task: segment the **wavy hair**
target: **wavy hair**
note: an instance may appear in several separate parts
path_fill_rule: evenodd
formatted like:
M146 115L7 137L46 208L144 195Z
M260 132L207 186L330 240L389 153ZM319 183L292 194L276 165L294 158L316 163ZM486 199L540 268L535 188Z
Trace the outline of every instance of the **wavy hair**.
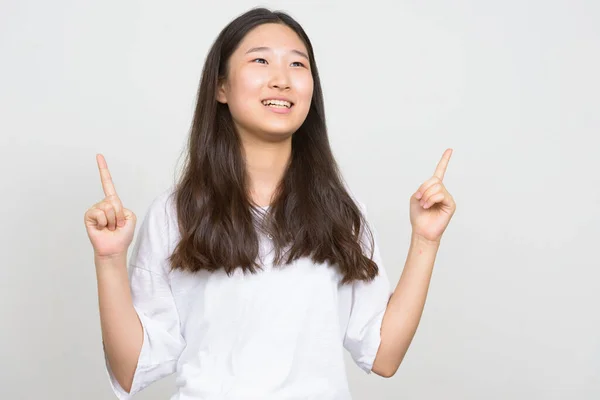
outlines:
M371 280L378 274L378 265L373 261L374 239L360 205L348 192L331 149L326 129L323 94L311 42L299 23L286 13L256 7L234 19L219 34L208 53L202 72L183 170L174 191L179 231L182 237L169 258L170 268L193 272L204 270L214 271L223 268L229 277L237 267L255 274L262 266L256 261L259 254L258 229L271 234L275 252L273 267L285 266L302 257L310 257L313 262L336 264L343 275L342 285L358 280ZM220 78L226 77L228 60L247 33L257 26L267 23L283 24L295 31L308 50L314 85L310 108L306 119L297 131L293 133L291 156L283 176L276 189L270 207L264 212L251 200L242 146L227 105L217 102L216 95ZM366 234L369 238L371 253L369 257L364 255Z

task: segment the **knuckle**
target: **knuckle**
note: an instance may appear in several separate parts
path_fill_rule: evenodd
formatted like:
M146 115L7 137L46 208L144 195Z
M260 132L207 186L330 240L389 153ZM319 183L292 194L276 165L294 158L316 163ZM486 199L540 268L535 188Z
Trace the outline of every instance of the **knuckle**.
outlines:
M429 187L426 192L426 196L429 197L434 193L435 189L435 185L433 185Z
M111 203L113 210L117 213L121 212L120 211L120 206L118 204L112 203Z

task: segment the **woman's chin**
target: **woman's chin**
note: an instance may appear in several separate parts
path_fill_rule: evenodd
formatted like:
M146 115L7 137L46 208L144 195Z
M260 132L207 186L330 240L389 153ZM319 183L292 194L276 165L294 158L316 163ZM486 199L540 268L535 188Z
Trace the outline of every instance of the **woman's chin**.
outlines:
M274 137L286 138L292 136L297 129L296 127L292 127L288 125L283 126L274 124L274 125L265 126L261 127L260 131L269 136Z

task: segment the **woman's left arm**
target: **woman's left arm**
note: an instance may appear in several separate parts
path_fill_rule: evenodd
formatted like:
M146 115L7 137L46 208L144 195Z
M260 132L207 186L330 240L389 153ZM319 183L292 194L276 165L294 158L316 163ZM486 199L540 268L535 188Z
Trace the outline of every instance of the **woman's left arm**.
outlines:
M442 236L456 209L455 201L443 184L443 178L453 149L447 149L440 161L432 178L422 184L410 200L410 219L412 227L411 241L405 265L399 281L388 303L381 326L381 342L371 370L384 377L390 377L394 375L402 362L417 329L424 307L436 257Z

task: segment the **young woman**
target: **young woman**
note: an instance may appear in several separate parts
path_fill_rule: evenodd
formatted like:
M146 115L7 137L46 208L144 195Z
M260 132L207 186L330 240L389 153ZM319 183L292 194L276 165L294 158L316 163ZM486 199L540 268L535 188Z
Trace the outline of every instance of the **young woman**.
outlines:
M395 290L391 289L363 204L353 198L343 182L328 142L322 92L311 43L300 25L289 15L260 8L249 11L231 22L218 36L207 57L200 84L185 170L179 182L154 199L144 218L128 264L127 256L136 225L136 215L124 207L117 195L104 156L97 157L105 198L85 213L85 225L95 253L103 343L111 385L118 398L127 399L156 380L176 372L177 393L171 399L320 399L350 399L343 360L344 348L362 370L390 378L396 372L408 348L420 319L441 236L456 208L442 181L452 150L447 149L432 178L423 183L409 201L413 236L403 274Z

